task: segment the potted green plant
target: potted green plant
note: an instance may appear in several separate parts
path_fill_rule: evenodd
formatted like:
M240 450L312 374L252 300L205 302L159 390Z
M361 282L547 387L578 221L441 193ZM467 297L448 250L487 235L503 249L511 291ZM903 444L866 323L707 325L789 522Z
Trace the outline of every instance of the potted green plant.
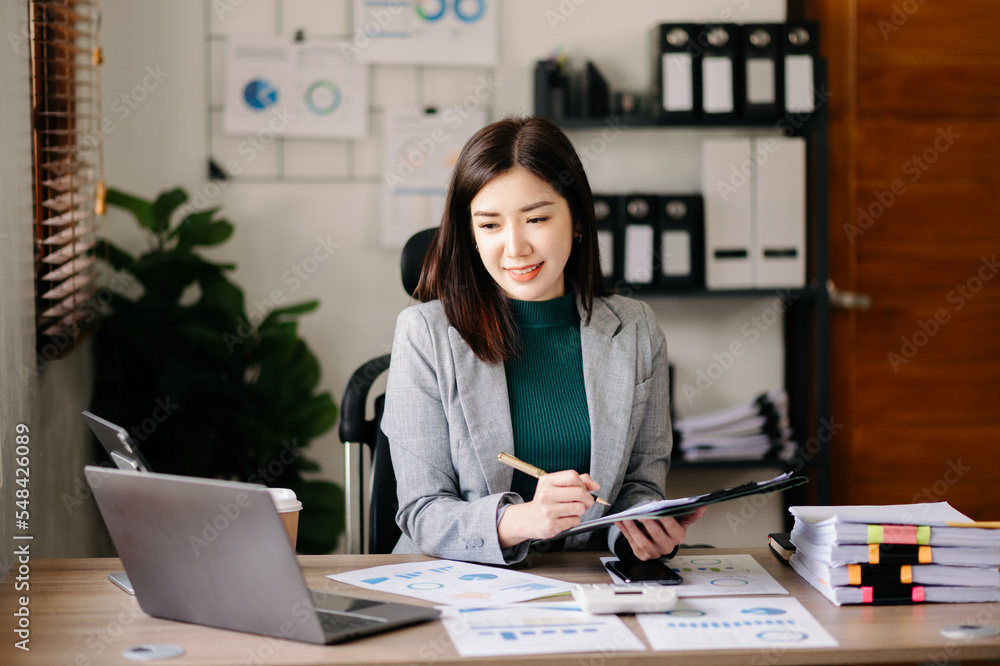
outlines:
M259 323L246 315L243 291L226 277L235 265L209 262L195 250L224 243L234 231L231 223L216 217L219 209L183 211L188 195L180 188L161 193L153 202L109 188L106 203L130 211L149 238L150 249L136 258L109 242L104 242L97 255L134 281L124 293L108 291L103 324L95 338L94 413L129 428L154 471L255 482L294 490L303 504L297 546L301 553L328 553L335 547L343 527L343 491L336 483L303 479L303 473L318 471L318 466L303 454L310 441L334 426L338 411L329 393L319 393L320 364L298 332L297 317L318 308L318 300L273 309Z

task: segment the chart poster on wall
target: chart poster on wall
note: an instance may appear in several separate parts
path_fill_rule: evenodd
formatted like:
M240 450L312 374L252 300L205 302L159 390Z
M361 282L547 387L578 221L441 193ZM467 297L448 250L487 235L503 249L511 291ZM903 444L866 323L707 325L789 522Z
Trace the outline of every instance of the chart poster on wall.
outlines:
M451 174L463 146L474 133L485 125L486 116L484 111L467 111L457 107L441 113L428 113L419 109L386 109L383 134L384 160L383 216L382 234L383 244L386 248L401 248L415 232L440 224L444 200Z
M293 43L287 38L232 36L228 43L226 62L223 133L239 135L266 132L288 137L332 138L361 138L367 133L368 67L347 61L340 42L320 41Z
M495 65L498 58L497 20L498 4L497 0L420 0L389 2L382 0L355 0L355 20L353 45L347 47L348 57L371 63L485 66Z

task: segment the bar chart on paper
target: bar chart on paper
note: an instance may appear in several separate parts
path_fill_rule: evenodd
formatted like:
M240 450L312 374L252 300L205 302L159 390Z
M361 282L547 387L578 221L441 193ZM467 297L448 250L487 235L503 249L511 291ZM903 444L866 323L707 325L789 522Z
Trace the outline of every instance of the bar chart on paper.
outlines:
M490 608L443 608L442 620L458 652L464 657L600 651L634 651L645 650L645 646L616 615L592 615L584 612L573 602L508 605Z
M839 644L796 599L772 597L742 597L734 598L684 599L672 610L665 613L636 615L640 624L654 650L727 649L786 649L790 647L835 647Z

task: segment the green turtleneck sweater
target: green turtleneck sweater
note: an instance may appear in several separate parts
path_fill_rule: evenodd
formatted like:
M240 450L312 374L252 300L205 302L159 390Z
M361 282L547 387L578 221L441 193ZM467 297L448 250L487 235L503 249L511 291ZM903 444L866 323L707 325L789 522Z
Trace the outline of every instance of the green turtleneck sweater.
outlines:
M579 316L574 295L570 293L562 297L545 301L510 301L521 335L520 356L504 363L514 440L514 456L549 472L572 469L582 474L590 471L590 420L584 383ZM533 498L537 480L515 470L511 488L527 502Z

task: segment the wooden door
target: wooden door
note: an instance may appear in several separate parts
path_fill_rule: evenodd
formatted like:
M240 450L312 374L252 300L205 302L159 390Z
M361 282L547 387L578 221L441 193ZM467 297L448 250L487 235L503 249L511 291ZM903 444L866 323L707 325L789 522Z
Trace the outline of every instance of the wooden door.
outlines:
M789 8L821 21L821 51L828 60L830 75L830 274L839 289L869 294L873 305L866 311L833 310L831 314L831 414L843 426L831 444L833 502L854 504L946 501L976 519L1000 519L1000 36L1000 2L993 0L806 0Z

